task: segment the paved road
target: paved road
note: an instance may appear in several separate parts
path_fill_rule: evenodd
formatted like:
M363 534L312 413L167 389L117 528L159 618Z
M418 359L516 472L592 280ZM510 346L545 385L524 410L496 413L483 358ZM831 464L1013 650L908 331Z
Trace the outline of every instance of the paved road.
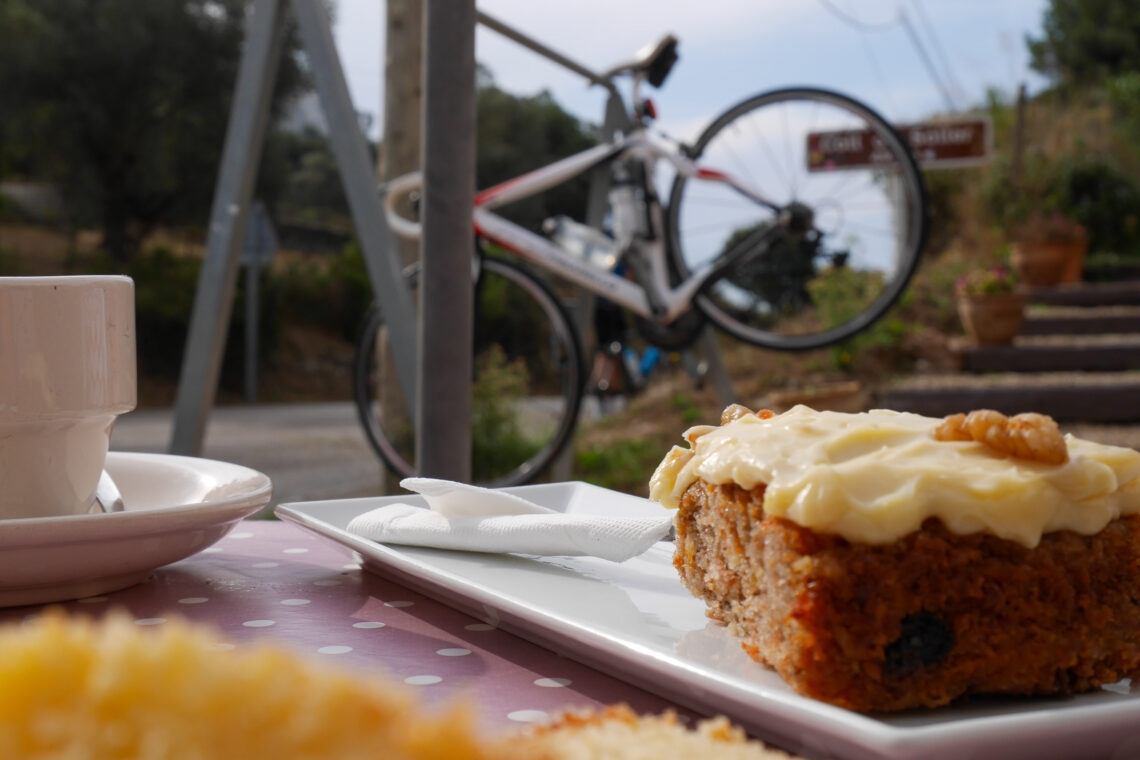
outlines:
M319 403L217 407L211 413L201 456L244 465L266 473L274 483L274 495L271 505L285 502L373 495L383 492L382 466L367 444L351 403ZM169 410L145 410L128 413L117 421L112 433L111 448L116 451L164 452L168 449L173 423L173 412Z

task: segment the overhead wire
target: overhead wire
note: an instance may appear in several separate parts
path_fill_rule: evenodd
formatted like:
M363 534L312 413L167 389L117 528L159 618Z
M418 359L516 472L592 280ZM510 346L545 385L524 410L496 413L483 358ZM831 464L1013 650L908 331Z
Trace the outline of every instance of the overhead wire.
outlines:
M938 32L931 20L923 0L910 0L914 7L920 23L924 29L927 37L932 43L932 48L939 61L944 75L959 101L966 100L965 92L955 74Z
M899 18L901 24L914 45L936 86L942 95L949 111L956 111L956 104L948 88L936 68L926 49L918 35L905 10L900 7Z
M863 32L881 32L897 26L902 26L946 104L949 111L957 110L956 102L911 22L905 9L900 4L893 19L880 22L866 22L842 9L831 0L817 0L826 10L849 26Z
M835 5L831 0L819 0L820 4L831 13L848 25L863 31L883 31L893 27L898 23L897 15L889 20L881 22L867 22L857 18L851 14Z

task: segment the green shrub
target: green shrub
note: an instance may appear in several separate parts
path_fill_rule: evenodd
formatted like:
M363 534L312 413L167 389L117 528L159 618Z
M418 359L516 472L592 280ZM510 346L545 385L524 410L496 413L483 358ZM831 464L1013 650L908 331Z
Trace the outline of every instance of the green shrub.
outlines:
M520 426L518 404L526 401L529 382L525 361L521 358L509 362L501 347L493 346L478 358L477 377L472 393L471 430L472 460L472 475L475 481L485 481L501 475L537 453L542 444L533 440Z
M1068 216L1079 222L1087 229L1090 250L1140 254L1140 185L1108 158L1094 157L1087 159L1063 162L1058 175L1059 208Z
M353 241L332 257L298 259L278 268L270 278L266 288L273 290L288 315L288 322L307 324L334 332L351 341L355 340L364 314L372 300L372 291L360 246Z
M197 258L178 256L165 246L156 246L137 255L124 272L135 281L135 289L137 354L140 372L149 375L175 379L179 376L202 262ZM244 367L245 293L244 269L234 300L220 379L221 386L236 391L242 387ZM262 287L259 299L259 353L262 359L271 355L279 340L278 306L272 287Z
M652 473L661 460L666 447L655 441L642 439L624 439L604 446L598 445L581 448L574 455L575 477L606 488L629 493L645 494L647 490L648 473Z

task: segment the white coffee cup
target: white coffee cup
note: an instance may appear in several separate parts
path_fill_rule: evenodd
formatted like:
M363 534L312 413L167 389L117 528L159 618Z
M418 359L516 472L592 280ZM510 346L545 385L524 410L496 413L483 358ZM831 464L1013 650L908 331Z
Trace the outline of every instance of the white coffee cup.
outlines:
M134 408L136 401L136 375L134 289L132 280L122 276L0 277L0 519L86 514L92 507L96 486L104 466L111 428L117 416Z

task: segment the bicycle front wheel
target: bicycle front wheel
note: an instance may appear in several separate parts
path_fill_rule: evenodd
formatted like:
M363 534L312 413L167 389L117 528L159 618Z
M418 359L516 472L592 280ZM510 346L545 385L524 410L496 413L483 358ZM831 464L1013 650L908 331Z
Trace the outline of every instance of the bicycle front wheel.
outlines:
M572 436L579 412L584 381L578 337L562 306L546 286L516 266L495 258L481 258L475 286L475 350L472 392L472 481L490 487L503 487L533 481L562 452ZM359 340L355 362L354 387L357 411L370 443L387 467L399 477L416 476L414 420L397 383L382 310L374 306L369 312ZM407 274L412 289L418 285L418 269Z
M926 198L922 175L903 137L869 107L838 93L812 88L790 88L762 94L740 103L712 122L690 150L699 167L728 175L774 202L775 208L764 206L725 183L677 175L671 190L668 219L669 251L676 268L686 276L713 262L758 231L781 227L770 243L745 254L694 298L697 307L717 326L738 339L763 347L781 350L813 349L843 340L868 327L898 299L916 268L926 234ZM780 214L793 216L798 222L790 226L779 225Z

